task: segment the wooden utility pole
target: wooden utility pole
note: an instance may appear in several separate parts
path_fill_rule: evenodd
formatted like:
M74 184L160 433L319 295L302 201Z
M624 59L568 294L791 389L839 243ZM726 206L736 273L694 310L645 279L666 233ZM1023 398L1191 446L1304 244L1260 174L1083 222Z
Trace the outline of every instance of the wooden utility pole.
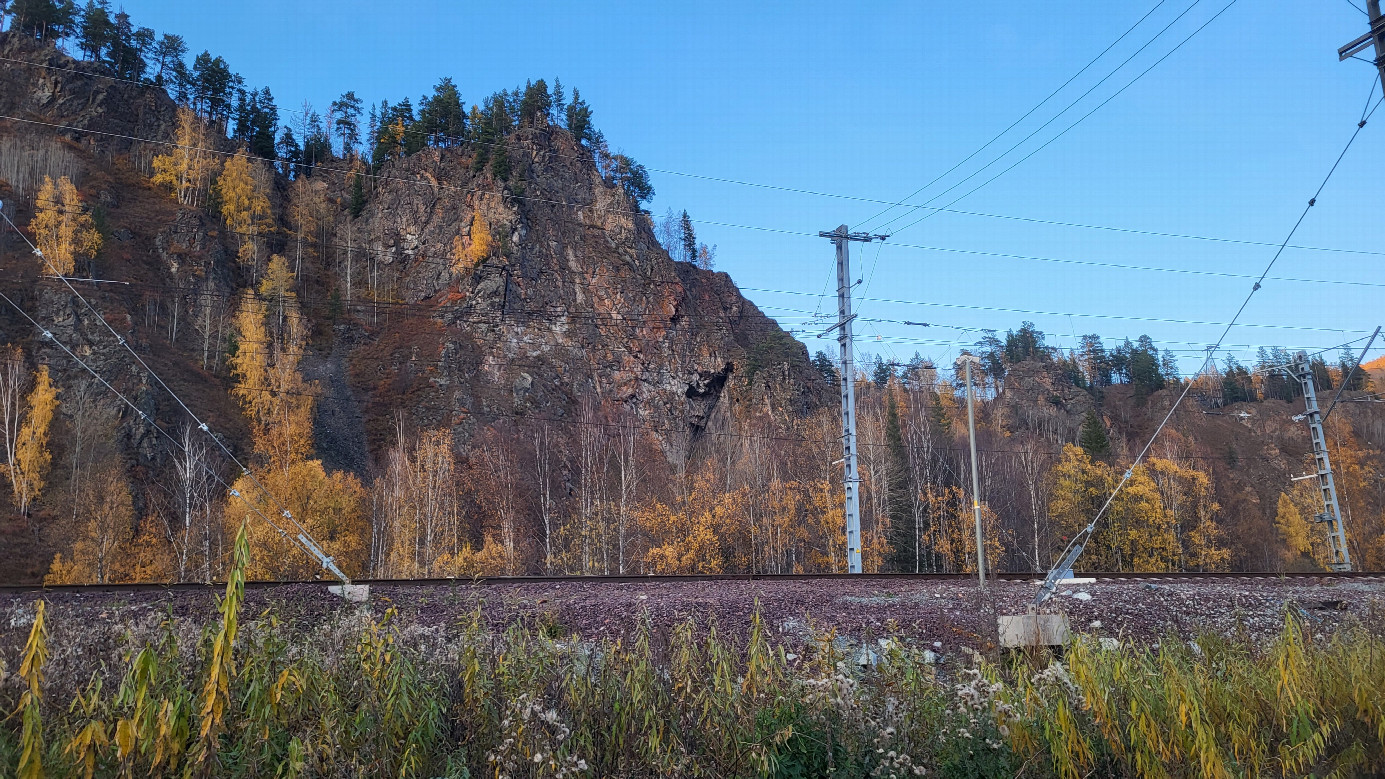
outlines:
M1385 94L1385 17L1381 14L1380 0L1366 0L1370 27L1368 32L1349 43L1339 48L1339 62L1353 57L1358 53L1373 45L1375 56L1374 61L1380 76L1383 94Z

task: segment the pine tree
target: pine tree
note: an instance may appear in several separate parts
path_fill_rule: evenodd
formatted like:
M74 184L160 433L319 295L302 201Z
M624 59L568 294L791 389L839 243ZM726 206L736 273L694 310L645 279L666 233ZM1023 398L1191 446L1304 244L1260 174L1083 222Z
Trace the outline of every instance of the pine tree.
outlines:
M888 507L890 547L893 568L897 571L914 572L916 560L920 558L918 547L920 540L915 533L908 498L910 490L908 460L908 453L904 442L898 404L893 389L886 390L884 442L889 460L887 485L880 485L888 490Z
M502 140L493 147L490 156L490 170L492 175L499 181L508 181L511 174L511 166L505 143Z
M362 101L351 91L347 91L331 104L331 113L328 118L336 117L332 122L334 131L340 140L342 156L347 159L355 154L360 140L359 127L362 111ZM372 118L375 111L372 106ZM374 132L372 120L372 137Z
M566 123L568 131L579 144L589 142L593 139L592 112L587 103L581 98L579 90L573 89L572 100L566 110Z
M432 96L424 98L421 102L418 121L429 142L436 146L453 146L465 137L466 129L466 116L459 93L451 78L445 77L434 88Z
M271 93L268 87L263 87L254 97L250 104L251 108L248 119L248 136L247 141L250 151L261 157L272 160L275 156L275 131L278 125L278 111Z
M829 356L826 352L819 350L815 354L812 360L812 364L821 374L826 381L835 385L838 380L838 375L835 362Z
M302 149L293 133L292 128L285 126L280 136L276 150L281 172L285 177L292 178L297 176L299 167L302 161Z
M1110 442L1104 425L1095 410L1089 410L1082 425L1079 437L1079 444L1087 455L1094 460L1104 460L1109 456L1111 451Z
M614 168L612 176L612 183L619 187L630 201L638 206L654 197L654 190L645 167L624 155L618 154L612 157ZM696 246L687 261L696 261Z
M11 29L31 38L47 41L57 41L71 36L77 28L76 22L79 12L73 0L14 0L10 10L14 18Z
M101 60L103 52L112 43L115 36L115 27L110 17L108 0L88 0L78 23L78 47L83 54L84 59L97 61Z
M148 28L135 28L128 13L121 10L115 14L113 28L107 55L107 61L116 77L132 81L140 81L143 77L147 64L144 58L144 52L152 48L154 41L154 31Z
M537 81L526 84L519 110L519 121L522 126L539 126L540 121L546 122L552 107L552 101L546 83L542 78Z
M161 86L165 86L165 71L173 69L176 65L181 64L183 58L187 52L187 46L182 36L171 34L164 34L159 39L153 50L154 63L157 68L154 78L154 83Z
M694 262L697 258L697 242L692 222L686 210L681 213L680 223L682 256L678 259L687 262Z
M552 106L551 113L553 122L565 121L566 115L566 97L563 85L560 79L555 77L552 98Z
M939 388L938 392L932 394L929 407L929 421L931 429L945 442L950 441L952 434L952 421L951 416L944 404L943 395L944 391L951 391L950 387L944 386Z

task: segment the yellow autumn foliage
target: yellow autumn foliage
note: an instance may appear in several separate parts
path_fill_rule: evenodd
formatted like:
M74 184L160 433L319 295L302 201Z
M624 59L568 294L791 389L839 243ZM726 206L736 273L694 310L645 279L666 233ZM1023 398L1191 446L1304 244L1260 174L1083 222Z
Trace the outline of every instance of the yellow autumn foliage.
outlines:
M1085 570L1157 572L1179 570L1186 556L1179 538L1177 518L1165 503L1148 466L1133 467L1129 479L1099 521L1082 557ZM1050 471L1051 487L1049 516L1064 543L1093 521L1120 480L1120 475L1108 464L1093 460L1079 446L1065 445L1060 461ZM1202 536L1195 556L1209 565L1222 565L1215 537L1199 522L1195 527Z
M56 183L46 175L35 202L35 214L29 226L39 251L51 263L57 275L68 276L74 272L77 262L94 257L102 245L101 235L95 228L92 216L84 211L80 195L68 177L63 175Z
M14 464L2 466L10 480L17 507L21 514L27 514L32 504L42 494L51 461L51 453L48 445L51 422L58 405L57 395L59 391L50 378L47 366L40 366L35 375L34 384L27 397L25 404L27 411L16 435L13 456Z
M153 174L152 183L168 188L176 200L182 205L195 206L200 203L211 179L217 170L218 161L212 153L203 150L207 143L208 132L204 122L190 109L180 107L177 114L178 124L174 145L169 153L156 156L152 162Z
M312 448L311 417L316 385L302 379L298 366L307 343L307 329L293 293L284 289L289 282L276 270L266 277L261 289L277 303L272 310L268 301L247 290L243 295L235 320L236 352L228 360L235 383L231 392L239 401L249 420L255 451L265 457L272 468L283 469L306 458Z
M258 272L257 238L259 233L270 225L271 210L267 194L268 187L263 170L258 168L259 163L252 163L243 151L231 157L225 164L215 186L219 200L221 214L228 228L236 234L241 245L237 256L241 262L252 266L252 270Z
M319 460L305 460L292 463L287 468L271 468L256 473L257 484L248 476L239 477L232 488L243 497L230 497L226 512L228 534L245 520L252 553L247 575L252 579L309 579L321 572L322 568L293 542L299 531L280 513L286 508L348 576L359 577L365 573L370 535L366 491L354 475L343 472L327 472ZM270 520L284 531L284 535L270 525Z
M478 212L473 214L470 230L470 241L464 241L461 235L454 238L453 248L454 270L460 272L469 271L489 258L494 248L494 242L486 222Z

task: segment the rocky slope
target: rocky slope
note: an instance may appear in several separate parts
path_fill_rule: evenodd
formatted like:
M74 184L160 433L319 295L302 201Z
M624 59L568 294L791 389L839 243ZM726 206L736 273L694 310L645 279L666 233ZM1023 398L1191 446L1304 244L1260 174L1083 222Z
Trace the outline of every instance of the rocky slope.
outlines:
M510 140L513 172L508 183L472 171L473 150L432 148L390 164L372 181L367 206L359 219L337 224L333 243L353 264L353 296L346 304L359 322L371 322L370 346L347 355L356 396L370 419L389 418L404 384L409 413L420 427L456 426L462 429L535 417L580 424L583 412L607 424L626 418L655 431L669 459L685 457L700 433L724 421L726 397L773 393L792 410L807 411L831 393L808 363L806 351L739 293L729 276L672 261L654 238L648 216L601 178L588 153L561 130L525 129ZM465 255L483 228L497 247L484 261Z
M671 462L688 458L707 429L727 426L737 404L774 396L776 407L791 412L812 409L832 395L803 348L740 294L729 276L672 261L653 236L649 217L600 175L589 151L560 129L524 129L509 139L512 174L504 181L472 165L474 150L433 147L364 175L366 206L358 218L348 216L351 175L341 160L313 171L312 182L325 188L327 210L306 250L294 243L289 217L289 180L279 175L271 193L277 227L262 249L301 260L300 299L315 329L302 368L320 391L315 420L316 455L365 479L400 423L408 430L450 428L460 448L484 429L547 425L557 443L575 441L582 427L631 424L648 430ZM82 288L159 375L240 452L246 451L244 426L216 357L226 342L233 300L254 278L235 262L238 238L205 211L181 207L147 181L150 160L168 146L130 141L126 136L166 142L174 136L177 106L159 90L97 76L98 67L73 61L52 48L0 33L0 115L0 175L6 212L22 226L32 217L32 198L44 175L70 175L99 217L106 245L88 270L96 277L123 282ZM4 254L2 287L168 431L189 420L73 295L40 272L17 236L7 230L0 240ZM138 479L168 468L169 447L152 426L108 395L98 401L119 418L119 452ZM21 344L32 362L51 364L59 385L70 389L85 379L81 371L12 310L5 310L2 341ZM474 227L489 232L494 249L481 261L469 259ZM147 482L135 502L142 514L155 488ZM59 472L68 430L53 437Z

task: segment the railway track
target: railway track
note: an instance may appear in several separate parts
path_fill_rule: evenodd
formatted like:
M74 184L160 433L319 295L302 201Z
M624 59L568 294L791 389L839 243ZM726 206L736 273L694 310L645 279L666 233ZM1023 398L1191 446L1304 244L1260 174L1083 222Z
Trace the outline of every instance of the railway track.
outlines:
M869 573L865 574L738 574L484 577L465 579L361 579L353 583L384 587L455 587L554 584L593 584L602 585L719 582L870 581L890 582L967 581L975 578L975 574L935 573ZM1099 581L1125 581L1178 580L1201 581L1248 580L1306 580L1385 579L1385 572L1094 572L1082 572L1078 576ZM15 594L39 592L163 592L211 590L224 588L225 582L209 583L151 583L35 585L0 585L0 594ZM247 589L272 589L295 586L337 584L332 579L280 581L251 581L246 584ZM1008 581L1039 581L1040 577L1032 573L995 573L991 578Z

